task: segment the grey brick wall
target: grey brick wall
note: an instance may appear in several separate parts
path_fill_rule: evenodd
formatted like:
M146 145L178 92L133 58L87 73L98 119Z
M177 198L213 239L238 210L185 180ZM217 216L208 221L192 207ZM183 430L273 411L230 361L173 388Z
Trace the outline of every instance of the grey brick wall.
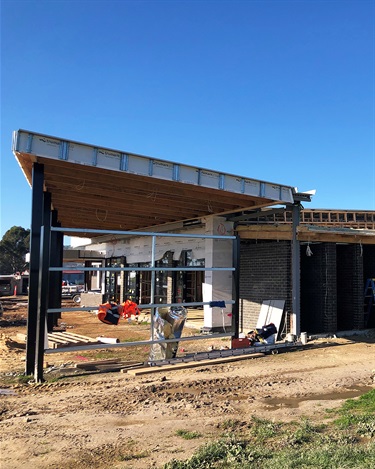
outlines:
M286 302L286 310L290 312L292 299L291 296L291 252L290 243L286 241L282 241L278 242L274 241L241 241L240 264L240 331L246 332L256 326L257 321L261 306L263 301L269 299L284 299Z
M364 290L365 286L366 279L371 278L375 278L375 245L364 245L363 247L362 245L363 265L363 288ZM357 247L360 249L360 246Z
M336 245L331 243L323 243L319 244L314 244L310 246L313 253L310 257L306 255L306 249L303 245L301 248L301 329L310 333L329 332L333 332L337 331L337 305L336 272Z
M309 257L306 253L306 245L301 245L301 330L311 333L322 333L365 328L364 319L364 304L363 292L366 278L375 278L375 246L366 245L361 248L360 244L342 245L331 243L310 244L313 255ZM284 299L286 303L286 312L291 311L292 297L291 272L291 244L287 241L243 241L241 243L240 266L240 331L246 332L255 327L262 303L265 299ZM289 325L287 320L285 332L289 332Z
M364 295L364 291L366 284L366 280L370 278L375 278L375 245L364 245L363 248L363 277L362 298L362 302L364 307L365 300ZM368 327L375 328L375 306L372 306L371 312L368 324L364 327Z
M365 327L364 323L363 306L363 258L361 255L360 246L355 244L349 245L337 245L337 330L342 331L361 328Z

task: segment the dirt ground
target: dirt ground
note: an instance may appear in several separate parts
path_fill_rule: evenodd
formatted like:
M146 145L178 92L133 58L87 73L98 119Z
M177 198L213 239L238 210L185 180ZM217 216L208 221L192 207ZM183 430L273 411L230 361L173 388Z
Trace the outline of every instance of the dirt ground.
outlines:
M1 469L14 469L26 467L60 469L106 468L159 468L172 459L187 459L198 447L222 434L226 422L235 421L245 422L253 415L273 420L289 421L307 417L315 421L326 419L325 410L339 406L345 399L354 398L375 387L375 330L343 338L314 338L303 347L293 351L227 363L205 365L181 370L161 370L157 373L135 376L117 371L87 371L73 366L95 360L114 357L130 363L147 360L149 348L145 346L51 354L46 355L45 384L20 383L24 369L25 345L16 335L26 332L27 304L14 302L6 305L0 321L0 387ZM149 335L149 325L124 322L116 326L108 326L99 322L94 313L64 313L60 323L69 330L94 338L104 334L122 340L146 340ZM178 354L224 348L230 345L226 338L184 343ZM178 435L182 430L197 432L197 438L185 439ZM191 329L184 334L193 334L195 330Z

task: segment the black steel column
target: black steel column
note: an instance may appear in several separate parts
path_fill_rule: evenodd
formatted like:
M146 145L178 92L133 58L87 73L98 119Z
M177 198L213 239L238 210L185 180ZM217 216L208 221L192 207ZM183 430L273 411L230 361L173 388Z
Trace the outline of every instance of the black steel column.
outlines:
M38 305L39 266L40 258L40 239L41 228L43 221L43 195L44 173L44 166L34 162L32 174L32 204L31 225L30 248L29 290L28 302L27 337L25 375L30 375L34 373L36 350L37 311Z
M300 216L301 204L293 204L292 209L292 238L291 251L292 259L292 333L299 336L301 331L300 328L300 244L297 238L297 231L300 221Z
M232 306L232 328L233 338L239 338L239 323L240 319L239 317L240 313L239 302L239 297L240 275L240 237L237 235L235 240L233 242L233 267L234 267L232 287L233 289L233 298L235 302Z
M49 297L48 308L61 308L62 278L62 272L50 272L49 277ZM61 232L51 231L51 252L50 263L51 267L63 267L63 242L64 234ZM48 332L53 332L53 327L58 325L58 320L61 316L61 313L47 314L47 326ZM56 210L52 210L52 226L59 227L62 225L58 221L58 215Z
M38 303L37 325L36 342L36 353L34 377L37 382L43 381L43 367L47 320L47 314L49 290L49 273L50 259L51 237L51 194L47 192L44 193L43 214L43 225L41 229L41 236L40 259L39 268Z

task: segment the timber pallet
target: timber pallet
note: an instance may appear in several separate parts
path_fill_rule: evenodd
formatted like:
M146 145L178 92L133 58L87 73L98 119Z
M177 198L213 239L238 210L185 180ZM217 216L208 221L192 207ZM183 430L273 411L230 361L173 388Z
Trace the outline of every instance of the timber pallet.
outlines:
M89 344L97 344L101 343L98 340L78 334L69 332L54 332L52 333L48 333L48 347L51 349L62 348L72 346L82 345Z

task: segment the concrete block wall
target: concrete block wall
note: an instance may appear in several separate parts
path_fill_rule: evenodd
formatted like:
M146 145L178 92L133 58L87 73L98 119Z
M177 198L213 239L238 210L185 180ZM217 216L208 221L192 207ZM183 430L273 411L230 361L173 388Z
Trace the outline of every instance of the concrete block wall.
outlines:
M375 245L365 245L363 246L362 246L363 268L363 290L365 287L365 283L368 278L375 278ZM361 245L357 247L360 249Z
M261 306L263 301L269 299L284 299L286 302L286 311L290 311L292 302L291 285L291 246L289 241L241 241L240 264L240 331L247 332L255 327L257 322Z
M336 261L336 245L332 243L322 243L310 245L313 256L307 256L305 247L301 246L301 330L311 333L328 332L333 332L337 331L337 290L336 286L337 282Z
M301 244L301 330L310 333L325 333L366 328L364 321L364 286L367 278L375 278L375 245L360 246L356 244L315 243L309 245L314 255L306 256L306 244ZM277 298L286 300L286 311L291 311L292 297L291 272L291 244L287 241L243 241L241 242L240 265L240 331L246 332L255 327L262 302L266 299Z
M375 245L366 245L362 247L363 263L363 282L362 295L364 310L368 308L365 308L365 304L364 291L366 284L367 279L371 278L375 278ZM372 306L371 314L369 320L367 327L371 327L371 328L375 327L375 306ZM366 305L368 300L366 299Z
M337 253L337 330L341 331L364 328L363 299L363 257L361 254L360 246L356 244L348 245L336 245Z

